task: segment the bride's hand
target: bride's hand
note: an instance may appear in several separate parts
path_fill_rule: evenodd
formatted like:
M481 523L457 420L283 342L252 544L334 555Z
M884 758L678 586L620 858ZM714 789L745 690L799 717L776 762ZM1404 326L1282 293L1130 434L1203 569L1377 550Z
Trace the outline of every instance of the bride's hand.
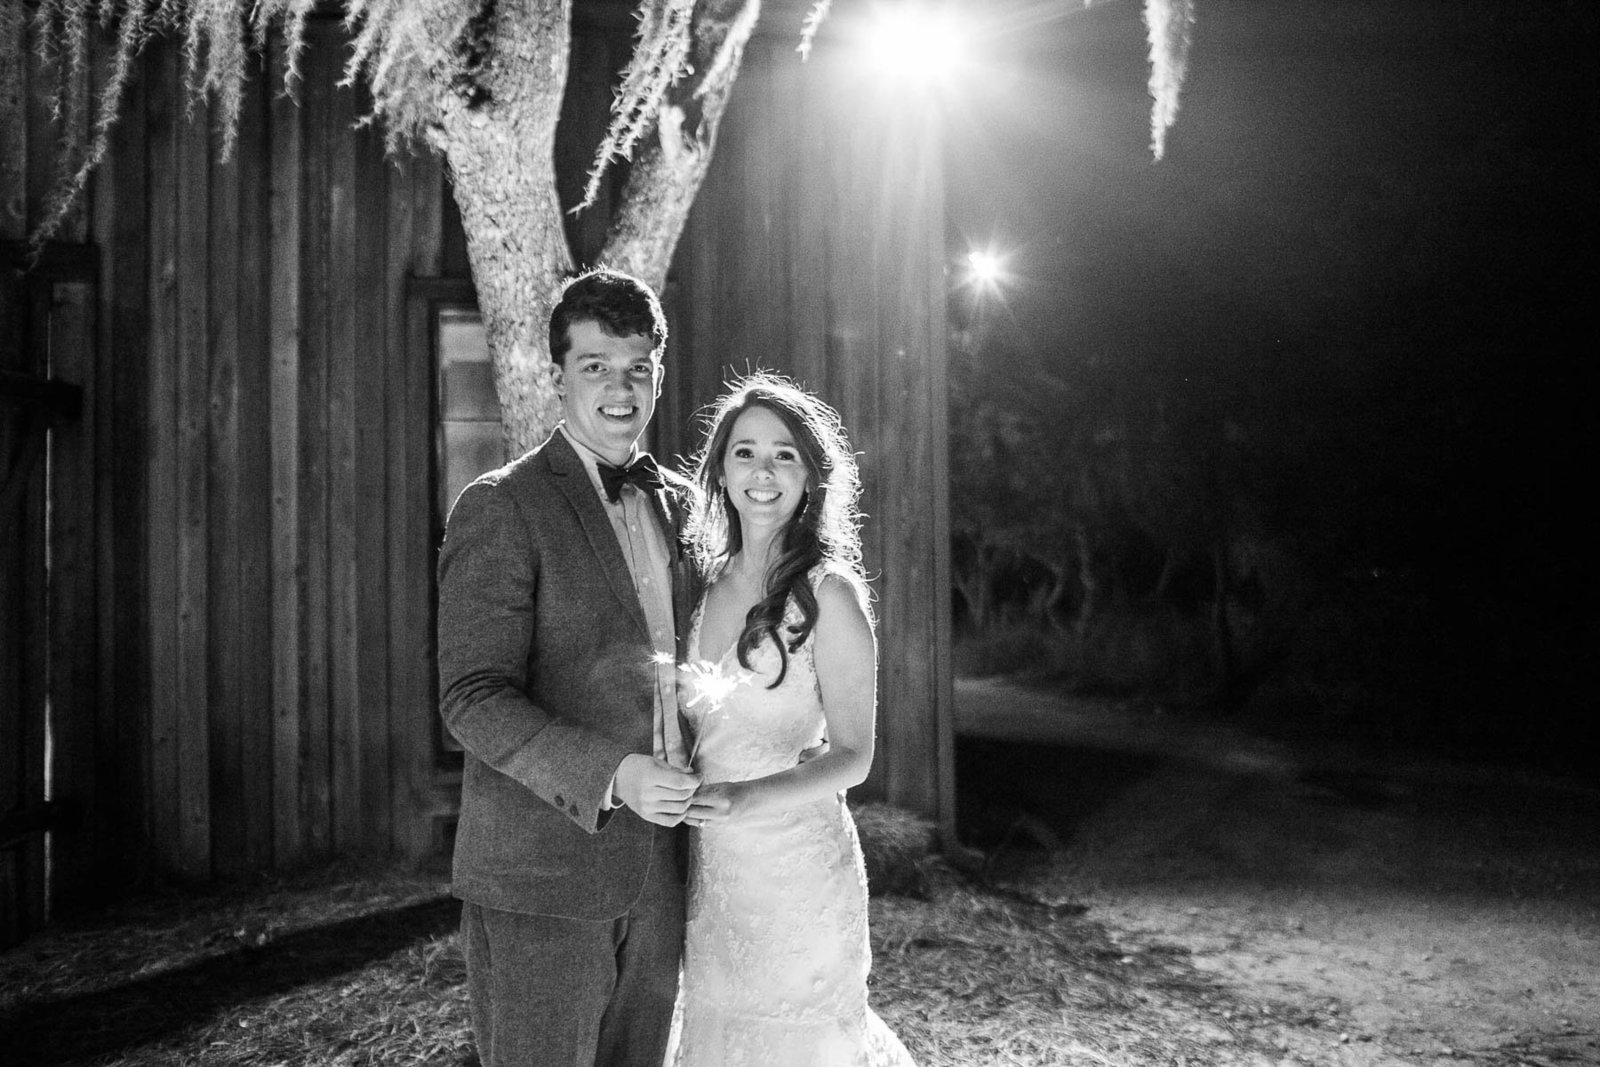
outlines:
M749 792L746 783L732 782L703 783L691 798L684 820L689 825L700 827L720 825L735 817L747 805Z

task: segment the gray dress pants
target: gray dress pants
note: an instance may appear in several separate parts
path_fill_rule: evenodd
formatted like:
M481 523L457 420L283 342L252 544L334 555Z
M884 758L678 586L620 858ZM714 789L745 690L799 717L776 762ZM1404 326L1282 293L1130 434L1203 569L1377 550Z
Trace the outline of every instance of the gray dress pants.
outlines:
M661 1067L675 998L684 927L684 897L672 832L657 831L655 855L643 891L628 912L615 920L592 921L510 912L464 903L461 936L467 964L472 1023L482 1067Z

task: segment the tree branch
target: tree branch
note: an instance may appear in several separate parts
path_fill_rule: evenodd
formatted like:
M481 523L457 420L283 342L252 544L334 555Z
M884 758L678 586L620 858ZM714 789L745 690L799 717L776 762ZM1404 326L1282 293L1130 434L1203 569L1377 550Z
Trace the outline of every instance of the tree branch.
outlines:
M632 167L610 227L601 260L640 277L659 290L664 285L673 252L712 157L716 133L739 70L745 46L758 20L761 0L704 0L696 6L691 29L692 77L674 84L656 117L654 136L646 140Z

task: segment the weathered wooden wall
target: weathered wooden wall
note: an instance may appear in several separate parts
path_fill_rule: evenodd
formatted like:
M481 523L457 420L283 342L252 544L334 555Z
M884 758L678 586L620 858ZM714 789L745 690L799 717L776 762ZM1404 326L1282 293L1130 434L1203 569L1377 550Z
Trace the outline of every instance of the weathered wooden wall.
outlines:
M344 37L334 22L313 22L297 104L281 95L282 56L273 52L248 99L234 161L223 163L203 109L186 122L178 58L171 48L154 53L122 125L116 168L96 190L121 202L109 214L144 213L146 228L102 251L111 262L148 264L143 278L131 278L126 300L148 307L144 340L146 443L144 490L149 823L160 867L202 877L288 865L315 857L366 852L419 854L432 844L433 818L453 806L448 769L434 765L430 581L436 525L431 505L433 387L426 338L415 337L408 279L442 273L442 174L426 156L385 162L378 130L354 127L365 106L359 93L339 88Z
M85 385L87 525L74 543L90 572L80 593L90 684L54 713L63 736L78 737L79 766L58 788L86 800L84 827L57 837L67 890L149 869L206 879L360 852L424 856L449 839L459 773L438 737L432 656L436 399L429 305L472 299L462 240L439 164L425 155L385 160L379 130L351 128L366 106L360 92L337 87L344 50L336 21L313 22L296 103L281 96L282 56L274 51L251 83L234 159L224 162L204 103L189 111L176 50L158 46L142 64L90 198L62 236L92 281L61 297L85 305L67 317L93 339L70 378ZM673 334L657 444L668 455L692 450L692 413L715 396L729 371L764 366L791 372L839 408L864 461L868 565L876 573L883 684L879 765L865 792L892 798L951 824L941 205L937 145L927 113L862 103L870 89L824 49L800 65L787 23L752 44L716 156L666 289ZM565 195L578 188L620 54L616 19L598 19L577 39L560 149ZM29 110L24 222L37 221L48 188L43 113ZM591 213L568 220L580 262L598 250L604 217Z
M425 314L429 278L467 270L444 236L447 199L440 165L427 156L385 160L379 131L353 128L366 105L359 92L338 88L345 39L335 20L313 21L297 103L282 96L282 55L275 51L253 72L234 157L224 162L208 107L189 100L176 47L153 47L137 71L107 159L59 245L95 264L97 291L76 328L97 330L102 377L52 366L90 394L94 449L103 459L104 529L90 548L106 557L96 597L104 605L102 642L120 744L100 743L100 762L133 767L112 796L85 773L57 774L59 790L90 801L82 830L58 834L57 855L83 858L84 870L149 868L199 879L281 867L341 853L421 854L436 846L454 807L453 770L435 749L430 580L438 525L432 503L434 396ZM42 217L48 184L48 118L29 110L26 225ZM104 712L53 691L53 731L66 737ZM47 71L34 70L27 98L37 103Z
M760 368L787 372L838 409L862 465L865 563L873 579L881 647L879 745L872 776L857 795L885 797L932 816L953 831L953 780L950 700L943 194L937 119L927 99L897 92L825 39L806 62L796 52L792 24L782 24L753 40L719 136L713 163L677 251L668 294L674 320L666 392L657 420L662 453L688 456L700 442L696 413L735 375Z
M113 559L118 517L112 486L137 469L106 442L135 424L112 402L122 375L102 341L112 327L98 301L98 258L82 244L90 223L86 207L70 215L62 232L74 243L53 248L27 272L23 241L48 192L55 141L46 95L37 91L49 76L38 58L18 47L0 50L0 509L0 945L47 921L52 901L45 890L47 870L66 886L105 884L132 842L144 839L136 820L128 819L127 791L137 784L138 765L118 760L119 751L137 752L137 731L128 729L117 689L119 607L112 593L128 576ZM68 98L86 101L91 87L87 77L75 79ZM45 833L56 834L57 848L46 849Z

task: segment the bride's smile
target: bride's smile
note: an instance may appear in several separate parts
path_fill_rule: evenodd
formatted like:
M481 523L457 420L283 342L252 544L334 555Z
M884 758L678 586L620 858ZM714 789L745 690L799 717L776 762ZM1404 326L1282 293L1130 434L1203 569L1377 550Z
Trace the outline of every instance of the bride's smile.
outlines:
M723 462L725 482L732 503L746 527L780 527L790 520L807 489L808 473L800 451L784 421L768 408L756 405L741 413L735 422Z

